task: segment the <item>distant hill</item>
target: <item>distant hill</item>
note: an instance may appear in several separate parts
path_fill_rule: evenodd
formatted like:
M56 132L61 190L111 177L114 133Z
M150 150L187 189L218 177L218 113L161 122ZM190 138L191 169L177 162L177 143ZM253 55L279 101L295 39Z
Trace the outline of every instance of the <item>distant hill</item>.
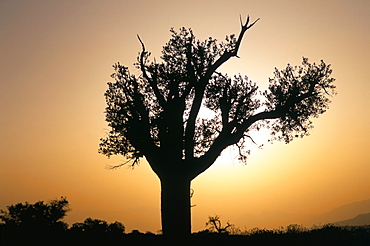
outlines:
M353 226L366 225L370 225L370 213L365 213L367 214L361 214L351 219L339 221L334 223L342 226Z
M323 215L329 219L327 220L334 221L343 220L348 218L352 218L360 214L363 214L370 213L370 199L367 200L361 201L360 201L345 205L335 209Z
M306 219L306 223L305 224L309 226L314 224L317 225L328 223L336 223L340 222L354 219L359 215L363 215L370 214L370 199L366 199L368 200L359 201L336 208L326 213L314 215L310 215L310 217ZM369 221L368 224L370 224ZM351 218L353 219L348 219Z

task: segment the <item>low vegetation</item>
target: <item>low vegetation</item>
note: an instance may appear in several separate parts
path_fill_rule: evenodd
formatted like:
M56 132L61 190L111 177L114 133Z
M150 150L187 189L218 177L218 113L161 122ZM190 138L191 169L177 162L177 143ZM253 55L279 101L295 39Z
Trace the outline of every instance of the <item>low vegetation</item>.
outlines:
M126 233L124 225L120 222L109 223L103 220L90 218L85 219L84 222L75 223L70 226L62 220L70 209L68 201L64 196L46 203L41 201L33 204L23 203L7 206L7 210L0 210L0 245L8 246L13 245L108 245L170 245L160 233L147 232L143 233L137 230ZM206 224L206 229L192 234L189 238L182 240L183 245L303 245L370 245L370 226L345 227L329 224L307 228L297 224L290 225L276 229L268 229L254 228L243 231L227 221L223 224L219 215L210 216Z

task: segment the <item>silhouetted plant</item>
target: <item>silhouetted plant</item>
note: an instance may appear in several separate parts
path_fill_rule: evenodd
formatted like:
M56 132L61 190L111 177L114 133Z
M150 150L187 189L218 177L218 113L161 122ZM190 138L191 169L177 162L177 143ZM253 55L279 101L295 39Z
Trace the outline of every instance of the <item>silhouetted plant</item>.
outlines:
M125 228L123 224L121 222L107 223L106 221L98 219L87 218L83 223L74 223L71 228L70 230L73 232L83 232L96 234L96 233L100 234L105 233L109 233L122 234L125 232Z
M145 234L146 235L154 235L156 234L150 231L146 231Z
M222 225L219 214L214 216L209 216L209 219L207 223L206 221L206 226L210 227L207 229L212 232L229 234L230 228L231 228L235 225L229 223L227 220L226 226L222 226Z
M135 229L133 230L132 230L130 234L133 235L141 235L145 234L136 229Z
M285 232L291 234L297 234L301 233L309 231L308 230L308 229L301 225L295 224L291 224L286 227Z
M238 52L244 35L259 19L250 24L248 15L246 23L241 23L241 30L238 36L234 35L227 36L223 43L212 38L202 41L196 39L191 29L181 28L179 32L171 29L172 37L163 48L161 62L149 60L150 55L141 39L142 50L135 65L141 74L137 76L129 72L128 68L118 63L113 66L115 71L111 76L115 82L109 82L105 96L107 104L106 111L106 120L111 129L101 141L99 152L109 157L113 155L123 155L129 160L125 163L137 164L141 158L145 158L161 181L161 202L162 228L164 235L177 236L190 236L191 228L190 213L191 181L211 166L225 148L237 145L239 152L239 159L245 162L249 151L245 149L246 140L251 140L250 132L264 127L271 130L272 140L281 140L288 143L295 138L308 135L312 125L311 119L325 112L330 102L329 97L335 94L331 67L322 61L318 64L308 62L308 58L303 58L302 66L288 66L282 70L275 69L274 78L270 79L268 89L260 93L265 99L258 99L258 86L247 77L222 74L218 69L233 57L238 57ZM208 116L201 115L202 108L208 109Z
M115 221L117 222L111 223L108 225L108 230L110 233L114 233L119 234L125 233L125 227L121 222Z
M245 234L248 235L263 235L261 234L265 235L270 234L268 235L275 234L279 234L282 232L278 230L271 230L264 228L260 228L256 227L251 229Z
M20 228L26 230L39 230L43 229L56 230L64 230L67 228L67 224L61 220L66 216L66 213L70 210L68 202L64 196L59 199L51 200L50 202L46 203L42 201L37 202L33 204L29 204L28 202L7 206L7 210L0 210L0 220L7 226L15 227Z

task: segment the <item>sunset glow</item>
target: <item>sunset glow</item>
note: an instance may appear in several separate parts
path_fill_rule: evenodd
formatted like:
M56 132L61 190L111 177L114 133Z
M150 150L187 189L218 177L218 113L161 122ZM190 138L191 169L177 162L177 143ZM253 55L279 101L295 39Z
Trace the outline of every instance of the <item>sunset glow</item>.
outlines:
M314 128L309 136L294 140L288 145L281 142L268 142L269 132L265 130L251 134L255 142L248 143L251 153L246 165L237 161L235 150L226 149L214 165L192 182L194 192L192 214L193 231L203 230L209 215L221 215L222 220L229 221L242 229L257 227L275 228L294 223L309 226L328 222L324 214L338 207L370 199L369 108L370 75L369 70L370 58L370 0L259 1L219 0L195 1L140 1L134 0L76 1L13 1L0 1L0 137L0 209L19 202L33 202L66 196L72 208L65 220L69 223L80 222L89 217L122 222L129 231L137 229L143 232L160 230L160 187L158 179L145 160L133 169L124 167L111 171L106 166L119 164L125 161L123 157L106 158L98 153L99 139L105 136L108 127L105 121L104 111L106 106L104 96L114 63L118 62L130 67L132 73L140 73L132 66L141 47L136 35L139 34L154 59L160 60L161 50L170 37L170 28L191 27L196 37L201 40L212 37L222 40L228 35L239 32L239 17L262 18L245 36L238 56L221 67L222 72L245 75L258 84L261 91L266 89L275 67L282 70L288 64L301 65L302 57L308 57L310 62L320 63L321 58L332 67L338 94L333 98L328 111L313 121ZM333 222L352 218L361 213L370 213L369 210L355 210L332 218Z

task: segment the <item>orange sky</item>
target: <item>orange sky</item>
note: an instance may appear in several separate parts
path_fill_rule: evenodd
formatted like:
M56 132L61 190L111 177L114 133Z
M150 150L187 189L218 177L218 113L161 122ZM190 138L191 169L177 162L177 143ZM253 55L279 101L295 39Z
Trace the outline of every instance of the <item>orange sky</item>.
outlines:
M122 168L112 172L104 168L107 164L114 165L123 161L122 157L109 159L97 153L99 141L107 127L104 117L106 82L110 81L111 65L118 61L131 67L141 47L135 35L139 33L148 50L158 59L162 47L169 38L171 27L191 27L199 40L211 36L221 40L227 35L240 32L239 15L262 19L246 35L239 53L240 59L233 59L220 70L229 74L241 73L247 75L264 90L275 66L281 69L288 63L298 66L303 55L313 62L322 59L332 65L338 93L327 113L314 120L314 128L309 137L298 139L287 145L283 143L267 144L265 132L256 134L256 142L266 145L261 151L251 145L252 152L247 167L237 162L232 151L228 151L207 171L191 182L195 193L191 203L196 204L192 211L194 232L203 229L208 216L216 214L242 228L283 226L293 223L308 223L305 217L312 214L320 214L349 203L370 199L370 157L368 149L369 126L370 54L368 46L370 42L370 2L366 0L264 1L233 0L221 1L140 1L136 0L116 1L69 1L21 1L1 0L0 5L0 191L0 209L17 202L47 200L65 195L70 202L72 210L66 220L70 223L81 221L89 216L109 221L120 220L129 231L133 229L157 231L160 227L159 198L159 181L145 162L133 170Z

